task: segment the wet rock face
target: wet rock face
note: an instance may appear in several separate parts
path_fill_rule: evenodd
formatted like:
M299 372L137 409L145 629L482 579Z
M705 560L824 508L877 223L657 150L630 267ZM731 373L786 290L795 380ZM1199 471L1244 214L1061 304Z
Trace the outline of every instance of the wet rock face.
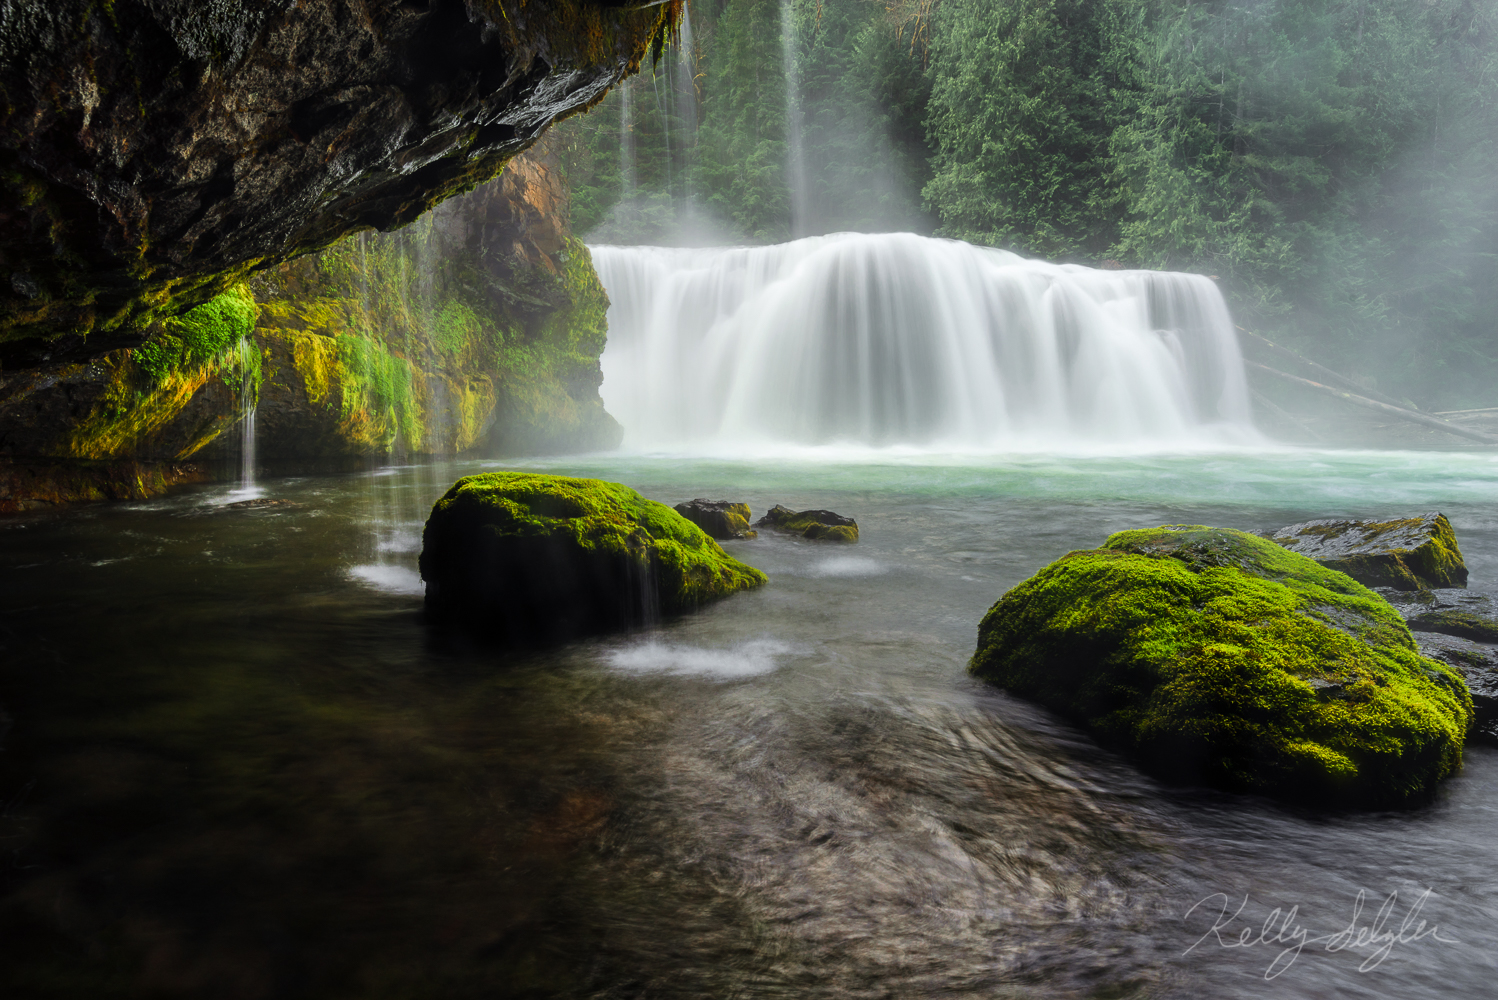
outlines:
M700 498L675 505L674 510L700 528L712 538L721 540L756 537L757 533L749 527L750 508L747 504L727 501L715 501Z
M858 527L855 520L827 510L794 511L782 505L776 505L754 525L796 535L813 540L825 540L850 543L859 541Z
M1468 574L1449 521L1440 513L1433 512L1418 516L1385 521L1315 520L1282 528L1269 534L1273 541L1370 586L1415 591L1430 588L1465 587Z
M73 340L0 349L6 368L28 363L33 353L94 352L105 338L79 339L81 333L127 329L159 312L175 312L212 297L247 272L322 247L357 229L402 226L442 199L492 177L558 117L588 106L638 64L679 16L679 2L653 6L597 0L237 0L207 4L192 0L19 0L0 5L0 330L0 343L67 332Z
M1405 617L1421 654L1449 665L1462 674L1473 698L1474 718L1470 738L1498 744L1498 608L1491 597L1459 590L1426 591L1417 594L1381 589L1380 593Z

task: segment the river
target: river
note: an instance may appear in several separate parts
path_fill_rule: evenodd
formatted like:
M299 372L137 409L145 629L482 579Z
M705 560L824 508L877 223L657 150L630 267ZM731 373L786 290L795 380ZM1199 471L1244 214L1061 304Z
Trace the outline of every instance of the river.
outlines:
M915 451L798 449L765 459L616 454L505 465L623 481L664 502L703 497L832 509L858 518L863 540L848 548L763 536L726 547L770 576L770 585L650 630L525 653L459 646L425 629L415 565L425 511L455 477L502 466L481 462L376 469L364 474L262 480L259 508L224 488L191 488L162 500L14 516L0 522L0 709L10 721L0 756L0 960L15 997L1110 997L1419 997L1487 995L1498 969L1498 750L1470 745L1464 768L1427 808L1392 814L1324 815L1202 790L1163 787L1044 711L969 679L964 670L982 613L1006 589L1069 549L1094 546L1115 529L1180 522L1266 529L1317 516L1444 511L1456 527L1476 590L1493 590L1498 576L1498 460L1490 455L1256 450L1130 455L944 455ZM1395 893L1385 937L1356 942Z

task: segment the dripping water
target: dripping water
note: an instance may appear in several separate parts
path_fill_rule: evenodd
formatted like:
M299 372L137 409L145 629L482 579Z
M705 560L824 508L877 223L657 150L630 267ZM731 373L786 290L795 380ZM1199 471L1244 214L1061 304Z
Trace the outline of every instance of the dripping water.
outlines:
M691 172L691 159L695 147L697 116L695 80L696 54L689 5L683 5L683 11L676 65L676 77L672 90L675 107L675 120L680 133L677 144L680 152L683 197L689 201L692 195Z
M253 494L256 490L255 420L258 396L250 353L260 350L251 337L244 337L234 348L236 365L240 375L239 399L240 415L240 435L238 493L242 495Z
M781 0L781 19L787 143L787 180L791 203L791 230L793 238L807 235L809 195L805 158L799 70L799 41L794 19L794 0Z

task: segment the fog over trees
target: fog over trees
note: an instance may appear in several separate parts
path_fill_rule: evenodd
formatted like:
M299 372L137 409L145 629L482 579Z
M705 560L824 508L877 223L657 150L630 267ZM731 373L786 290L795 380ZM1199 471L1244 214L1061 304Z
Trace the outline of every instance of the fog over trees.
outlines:
M1217 276L1240 323L1427 407L1491 405L1498 368L1498 188L1492 177L1498 130L1498 7L1478 0L1243 0L1234 3L1139 0L700 0L681 44L593 111L560 126L578 229L606 242L774 242L807 233L909 229L1081 264L1189 270ZM790 143L799 128L806 217L795 219ZM801 86L788 97L788 66Z

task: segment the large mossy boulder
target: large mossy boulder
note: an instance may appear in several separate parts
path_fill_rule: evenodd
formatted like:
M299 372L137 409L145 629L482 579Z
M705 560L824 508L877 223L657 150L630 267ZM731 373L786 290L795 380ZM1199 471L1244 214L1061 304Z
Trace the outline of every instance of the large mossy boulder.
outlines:
M767 582L763 573L728 556L716 542L670 508L615 482L518 472L499 472L466 477L457 481L435 505L425 527L420 564L429 615L434 621L460 624L493 637L515 640L550 640L643 624Z
M1348 575L1370 587L1382 586L1411 591L1433 588L1466 587L1468 574L1449 520L1437 511L1421 515L1384 521L1320 519L1280 528L1269 535L1274 542Z
M1472 698L1455 670L1420 655L1398 611L1355 580L1263 539L1239 531L1198 526L1167 526L1114 534L1097 550L1071 552L1005 594L984 617L970 670L977 675L1074 720L1164 779L1338 807L1385 807L1417 802L1460 766L1462 744L1472 719Z

